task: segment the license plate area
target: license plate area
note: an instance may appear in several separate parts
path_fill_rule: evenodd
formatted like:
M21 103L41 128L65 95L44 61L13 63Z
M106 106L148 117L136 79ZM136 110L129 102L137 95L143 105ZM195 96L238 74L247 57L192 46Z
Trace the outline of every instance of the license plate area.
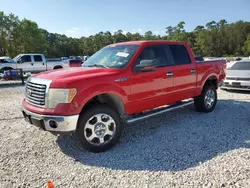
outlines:
M241 85L241 83L239 82L232 82L232 86L236 87L240 87Z
M30 115L27 115L24 111L23 114L25 121L31 124L32 124L31 117Z
M38 119L32 116L27 114L23 111L23 115L25 119L25 121L42 129L45 130L45 128L44 121L42 119Z

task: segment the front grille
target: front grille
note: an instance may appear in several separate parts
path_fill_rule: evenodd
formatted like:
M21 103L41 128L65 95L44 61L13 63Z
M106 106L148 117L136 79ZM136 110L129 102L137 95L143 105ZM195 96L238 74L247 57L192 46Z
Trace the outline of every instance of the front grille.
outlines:
M226 80L230 80L241 81L250 81L250 78L246 78L232 77L226 77Z
M42 84L35 83L28 81L26 83L25 94L25 98L28 103L38 106L44 106L45 104L46 85Z

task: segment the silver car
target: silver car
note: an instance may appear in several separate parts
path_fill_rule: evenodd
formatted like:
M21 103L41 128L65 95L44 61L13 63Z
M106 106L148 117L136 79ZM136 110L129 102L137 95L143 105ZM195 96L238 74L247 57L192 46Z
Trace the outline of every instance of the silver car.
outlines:
M226 77L224 81L221 84L221 89L232 90L241 90L250 91L250 60L247 59L247 60L238 61L228 69L227 69L226 73Z

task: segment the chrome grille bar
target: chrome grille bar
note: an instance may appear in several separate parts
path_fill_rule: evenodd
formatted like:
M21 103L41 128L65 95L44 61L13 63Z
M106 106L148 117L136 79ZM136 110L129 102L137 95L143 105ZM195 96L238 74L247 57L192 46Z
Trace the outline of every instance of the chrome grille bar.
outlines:
M46 87L48 87L44 84L42 84L31 82L32 81L27 81L25 91L25 98L28 103L38 106L45 106Z

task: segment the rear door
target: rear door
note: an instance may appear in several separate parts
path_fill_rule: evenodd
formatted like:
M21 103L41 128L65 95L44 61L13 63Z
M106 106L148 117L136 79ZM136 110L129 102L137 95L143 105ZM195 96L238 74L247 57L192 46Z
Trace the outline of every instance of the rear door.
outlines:
M196 66L195 62L192 62L192 61L187 50L185 46L180 44L170 44L169 46L170 52L171 52L174 64L173 69L173 74L174 82L173 89L175 93L175 98L177 101L189 98L195 96L196 88Z
M39 72L47 70L46 69L46 62L43 62L43 60L42 55L33 55L34 63L34 65L33 65L36 72Z
M172 69L172 65L166 56L165 50L164 49L164 45L151 45L145 47L135 62L133 66L139 64L141 60L155 60L156 66L156 70L151 72L136 72L132 71L132 75L130 78L131 89L131 93L128 99L131 101L131 107L134 108L130 111L137 112L142 111L166 104L171 98L166 96L171 93L173 85L173 78L171 75Z

